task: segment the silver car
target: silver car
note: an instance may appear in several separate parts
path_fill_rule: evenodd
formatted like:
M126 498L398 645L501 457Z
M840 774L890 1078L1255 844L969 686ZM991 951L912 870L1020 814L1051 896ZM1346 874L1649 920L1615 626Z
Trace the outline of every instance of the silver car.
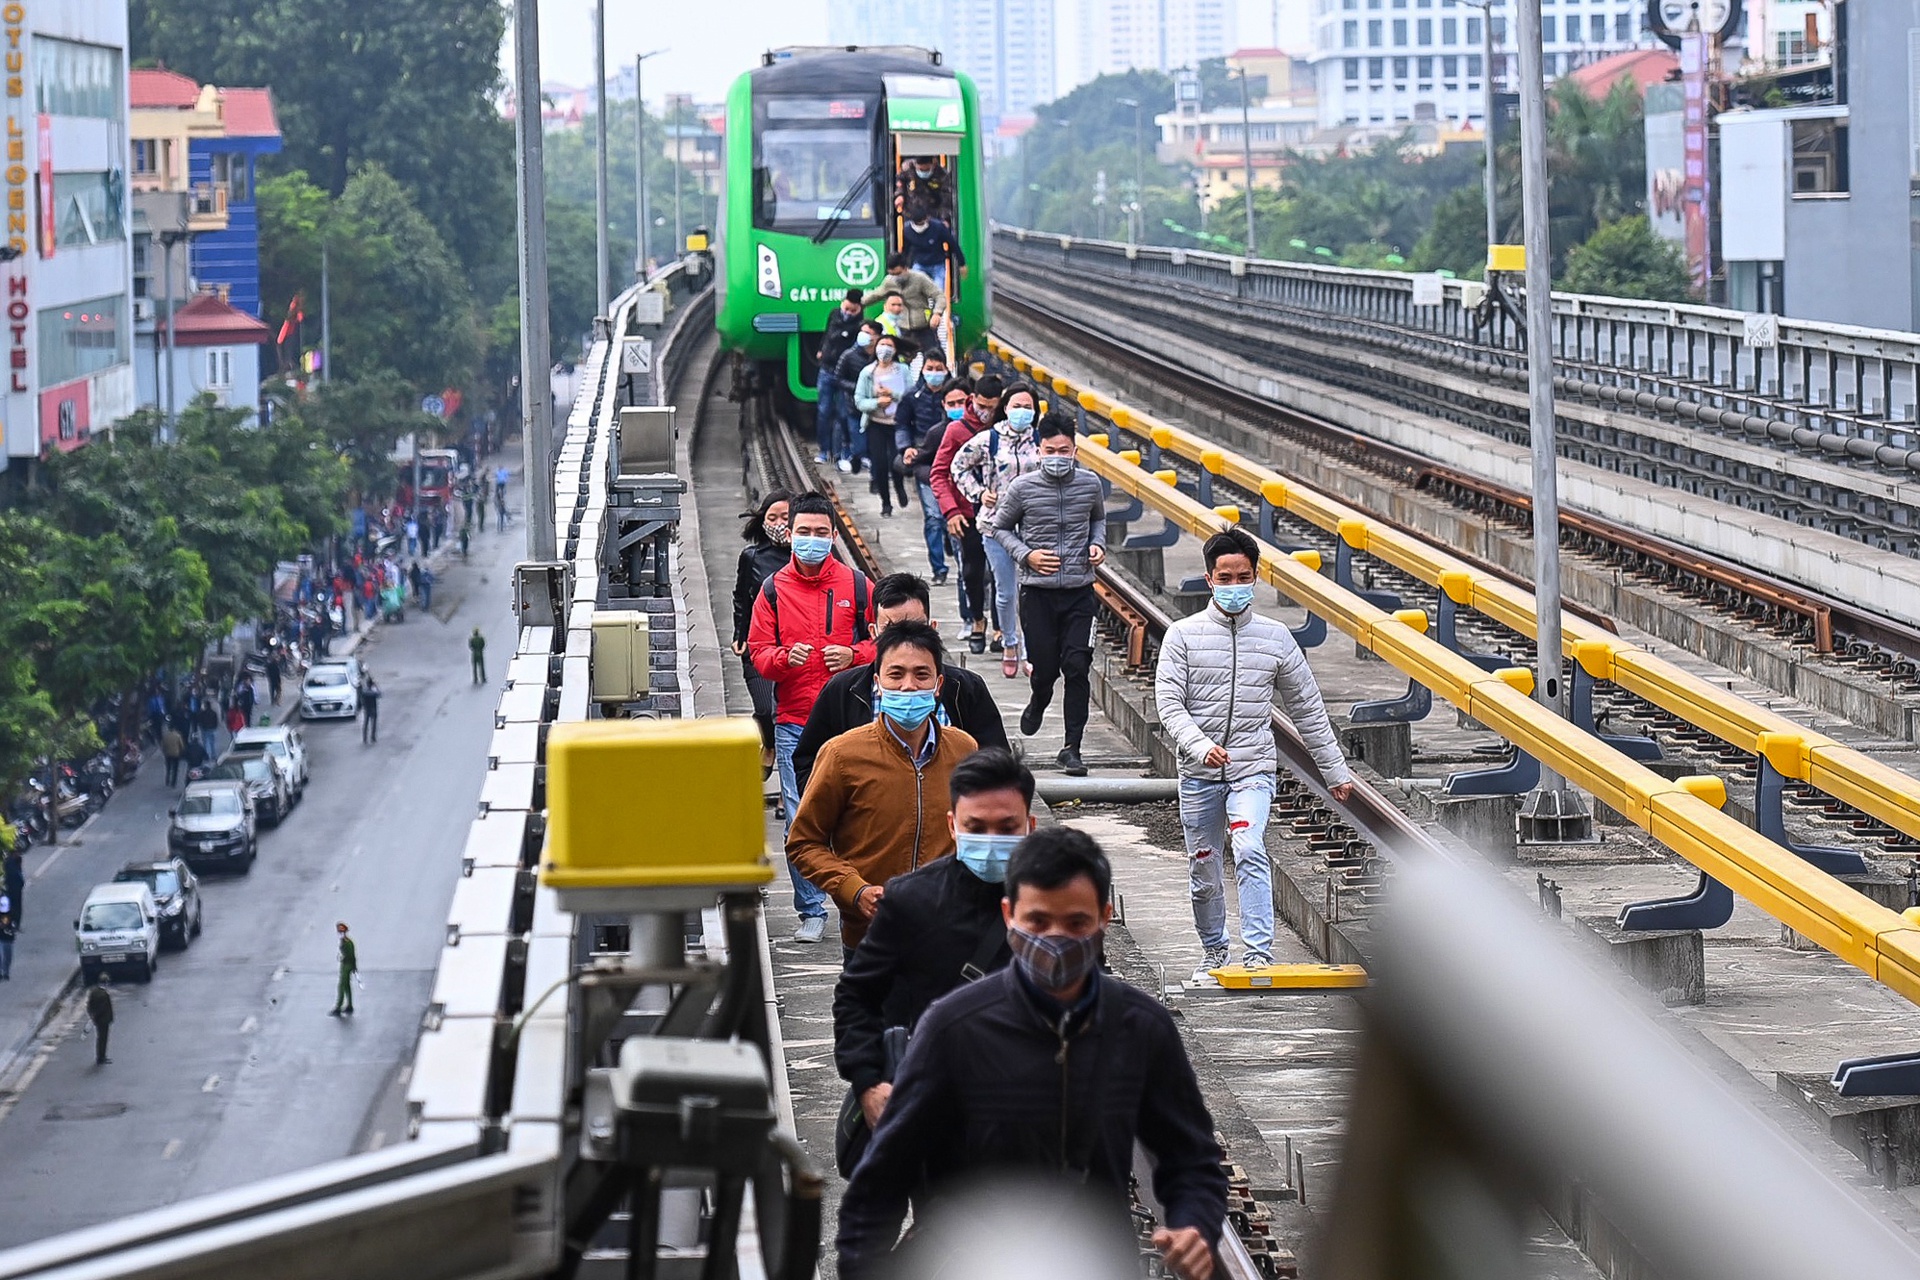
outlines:
M276 756L262 747L230 752L204 775L206 780L228 779L242 782L247 788L262 821L277 827L292 809L294 792L284 767Z
M342 718L355 719L359 710L359 690L363 679L358 659L348 658L342 660L320 661L309 668L302 689L300 708L303 719Z

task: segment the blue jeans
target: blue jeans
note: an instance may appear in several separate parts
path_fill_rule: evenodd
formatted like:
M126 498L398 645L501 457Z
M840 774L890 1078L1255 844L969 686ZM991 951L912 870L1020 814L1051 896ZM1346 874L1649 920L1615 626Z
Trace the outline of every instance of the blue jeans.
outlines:
M1011 554L994 537L985 537L983 543L992 582L992 591L997 609L1003 644L1007 657L1019 656L1021 647L1018 604L1019 587L1016 566Z
M933 264L912 264L914 270L920 271L931 279L939 290L945 292L948 270L948 263L943 260Z
M786 814L786 825L790 828L800 800L793 756L805 726L778 722L775 727L775 750ZM827 895L803 876L790 861L789 872L793 888L796 913L803 919L812 917L823 918L827 915Z
M864 416L855 408L851 389L839 397L837 405L839 424L836 437L838 446L833 455L836 460L849 460L857 471L867 459L867 435L864 425Z
M816 411L816 435L819 454L828 461L834 458L834 432L839 410L839 385L836 378L828 370L822 369L818 372L816 387L818 395Z
M216 762L218 758L218 730L212 729L202 729L200 733L208 764Z
M928 551L930 568L936 577L945 576L948 571L946 553L946 530L937 498L929 481L921 480L917 484L920 503L923 509L923 534Z
M1275 775L1268 773L1230 782L1182 777L1179 789L1180 814L1190 865L1190 894L1196 927L1205 948L1227 946L1223 851L1231 849L1239 895L1242 940L1248 953L1271 957L1274 933L1274 914L1270 861L1263 841L1275 789Z

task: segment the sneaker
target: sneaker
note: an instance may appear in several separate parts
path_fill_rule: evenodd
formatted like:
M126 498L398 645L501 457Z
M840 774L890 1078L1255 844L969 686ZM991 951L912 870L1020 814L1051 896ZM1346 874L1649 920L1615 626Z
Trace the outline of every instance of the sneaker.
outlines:
M813 457L812 461L816 464L823 464L827 462L826 456L821 453L816 453Z
M1045 709L1030 702L1022 711L1020 719L1020 727L1022 735L1031 736L1039 731Z
M835 465L838 471L844 474L852 474L852 465L848 459L842 458L837 461Z
M1087 776L1088 770L1076 745L1069 744L1060 751L1056 758L1064 774L1075 777Z
M948 575L946 571L942 570L933 574L932 585L937 587L946 585L948 579Z
M806 944L816 944L822 941L825 934L826 918L822 916L808 916L801 919L792 937L793 941Z
M1273 958L1265 953L1249 952L1242 961L1242 967L1251 970L1271 967L1274 963Z
M1217 985L1217 980L1213 976L1212 971L1225 966L1229 958L1229 948L1225 945L1205 948L1202 965L1195 971L1192 980L1195 984L1210 985Z

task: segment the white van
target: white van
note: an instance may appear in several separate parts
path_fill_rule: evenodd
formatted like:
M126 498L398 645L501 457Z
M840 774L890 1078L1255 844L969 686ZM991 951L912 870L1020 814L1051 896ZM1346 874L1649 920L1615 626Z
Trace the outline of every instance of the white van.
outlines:
M160 949L160 918L151 888L145 881L108 883L95 886L90 892L74 924L83 980L91 985L103 970L115 966L128 967L141 982L150 981L156 968Z

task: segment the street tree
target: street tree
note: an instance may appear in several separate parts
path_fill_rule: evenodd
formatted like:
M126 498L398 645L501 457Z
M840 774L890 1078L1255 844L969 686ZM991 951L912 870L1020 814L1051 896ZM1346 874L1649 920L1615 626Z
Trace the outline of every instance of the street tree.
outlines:
M1567 268L1558 286L1568 291L1622 298L1675 302L1692 299L1691 279L1685 257L1676 246L1654 234L1648 219L1642 214L1607 223L1568 255Z

